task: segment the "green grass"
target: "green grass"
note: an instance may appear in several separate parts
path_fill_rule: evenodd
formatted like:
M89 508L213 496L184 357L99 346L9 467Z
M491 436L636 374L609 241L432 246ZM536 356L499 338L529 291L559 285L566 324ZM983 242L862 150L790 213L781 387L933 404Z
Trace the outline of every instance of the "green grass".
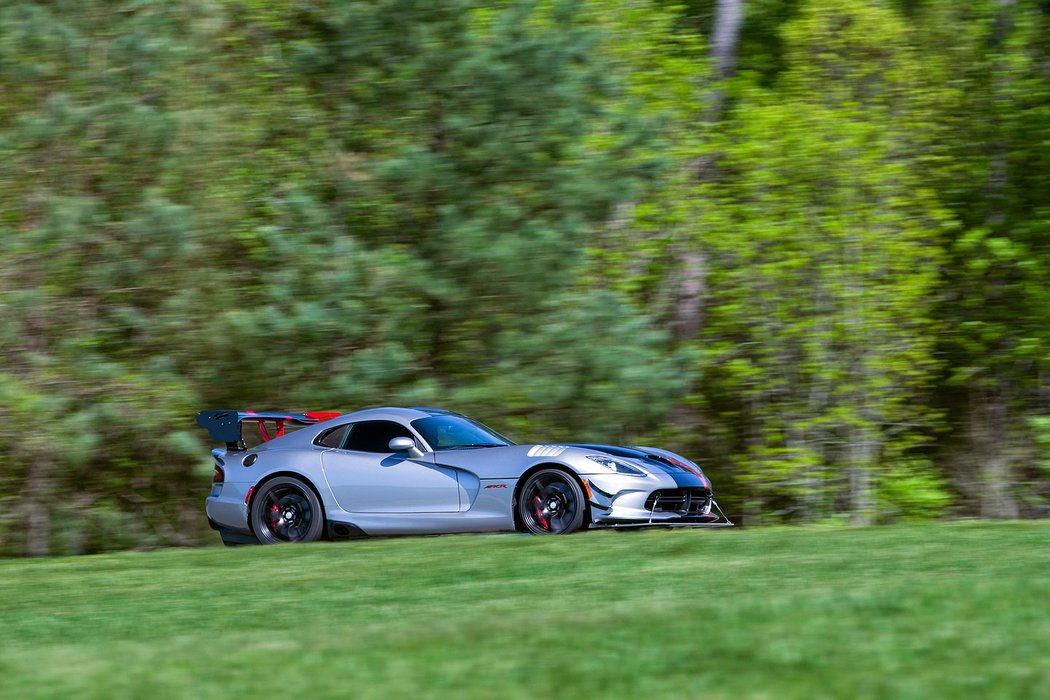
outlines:
M0 697L114 697L595 698L1050 698L1050 522L1005 524L963 523L859 529L811 528L717 531L596 532L565 538L459 536L378 540L293 547L179 550L0 563Z

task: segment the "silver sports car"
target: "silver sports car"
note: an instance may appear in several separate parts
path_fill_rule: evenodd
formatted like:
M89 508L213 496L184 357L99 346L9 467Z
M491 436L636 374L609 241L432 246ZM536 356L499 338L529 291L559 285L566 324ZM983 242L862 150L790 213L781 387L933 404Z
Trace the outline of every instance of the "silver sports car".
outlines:
M711 484L696 464L677 454L656 448L579 444L518 445L484 425L459 414L434 408L374 408L343 415L331 413L261 413L231 410L200 411L195 421L226 447L214 450L214 481L206 508L209 522L227 544L298 542L380 535L431 534L494 531L518 531L539 534L568 534L588 527L665 526L731 526L712 499ZM241 429L244 422L258 424L260 441L249 447Z

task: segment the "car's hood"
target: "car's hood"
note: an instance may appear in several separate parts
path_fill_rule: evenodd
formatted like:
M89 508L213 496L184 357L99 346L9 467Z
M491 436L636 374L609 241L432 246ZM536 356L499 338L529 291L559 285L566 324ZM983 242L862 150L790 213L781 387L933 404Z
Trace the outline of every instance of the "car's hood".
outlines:
M680 474L694 475L700 478L704 485L710 487L709 482L698 465L682 456L669 451L656 448L644 447L628 447L594 444L570 444L569 447L608 454L650 473L666 473L674 476Z
M484 448L469 448L453 450L441 450L434 453L434 461L440 465L464 469L474 473L481 478L516 478L533 465L548 461L559 462L575 467L582 473L594 473L599 471L591 461L586 459L587 455L606 454L650 474L697 475L705 485L709 485L701 470L692 462L683 457L665 450L643 447L625 447L595 444L534 444Z

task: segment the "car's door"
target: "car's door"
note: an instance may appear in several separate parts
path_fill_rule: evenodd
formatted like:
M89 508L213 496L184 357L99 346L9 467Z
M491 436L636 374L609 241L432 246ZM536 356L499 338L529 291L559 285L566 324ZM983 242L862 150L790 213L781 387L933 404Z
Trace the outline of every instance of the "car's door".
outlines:
M350 425L340 447L322 453L322 464L326 478L340 507L351 512L392 513L457 512L460 508L460 494L455 470L436 466L425 459L412 459L405 453L392 453L387 444L394 437L410 437L419 440L407 427L392 421L363 421Z

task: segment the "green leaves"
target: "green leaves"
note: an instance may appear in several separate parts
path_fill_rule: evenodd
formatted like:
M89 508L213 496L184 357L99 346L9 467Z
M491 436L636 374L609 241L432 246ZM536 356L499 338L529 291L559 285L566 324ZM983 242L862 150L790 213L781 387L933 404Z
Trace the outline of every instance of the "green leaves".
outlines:
M930 430L932 414L923 404L938 371L932 341L944 211L922 182L918 168L924 141L922 103L908 100L919 87L914 56L902 24L890 11L847 0L807 3L783 30L787 67L775 90L743 85L728 129L722 167L732 173L717 190L720 205L733 213L716 220L705 241L712 254L712 304L704 337L726 344L726 354L714 356L725 384L711 393L711 400L727 401L739 417L748 450L739 459L744 479L761 503L808 517L829 516L842 503L860 521L876 517L877 502L871 495L884 482L875 477L910 457L891 448L906 434L890 426L907 425Z
M565 2L259 1L21 2L0 9L0 343L5 417L12 427L2 446L9 494L27 490L38 533L19 540L0 522L0 552L23 552L33 538L73 551L195 538L170 524L198 509L203 440L179 423L203 406L342 408L389 403L445 405L472 413L521 439L658 442L700 458L720 486L764 519L852 515L862 521L943 513L949 486L963 509L1010 501L1009 480L1019 478L1029 513L1042 512L1037 455L1046 403L1050 142L1048 14L1036 0L898 3L845 0L748 0L736 78L713 86L704 35L713 3ZM18 441L40 415L45 439ZM48 534L44 514L61 519L69 535Z
M168 533L172 511L150 505L175 493L175 509L199 510L198 463L180 426L205 406L347 408L403 401L447 405L487 417L516 415L514 427L538 436L573 427L590 437L638 435L656 426L684 386L677 359L640 306L585 280L588 242L615 209L652 179L657 152L617 78L626 68L600 52L601 31L575 3L516 3L484 8L474 2L259 3L234 0L213 4L143 2L113 13L99 0L56 13L28 1L6 11L0 34L0 79L9 98L1 108L0 209L7 239L3 302L12 320L2 333L5 375L33 396L52 392L88 443L55 465L43 442L21 445L25 461L45 467L37 510L60 518L73 535L58 540L43 527L26 536L40 552L53 545L82 550L108 546L86 535L95 505L110 514L97 522L122 523L121 510L140 515L145 526ZM83 504L63 511L60 494L84 491ZM103 26L91 19L104 11L111 21ZM27 543L0 541L11 552Z

